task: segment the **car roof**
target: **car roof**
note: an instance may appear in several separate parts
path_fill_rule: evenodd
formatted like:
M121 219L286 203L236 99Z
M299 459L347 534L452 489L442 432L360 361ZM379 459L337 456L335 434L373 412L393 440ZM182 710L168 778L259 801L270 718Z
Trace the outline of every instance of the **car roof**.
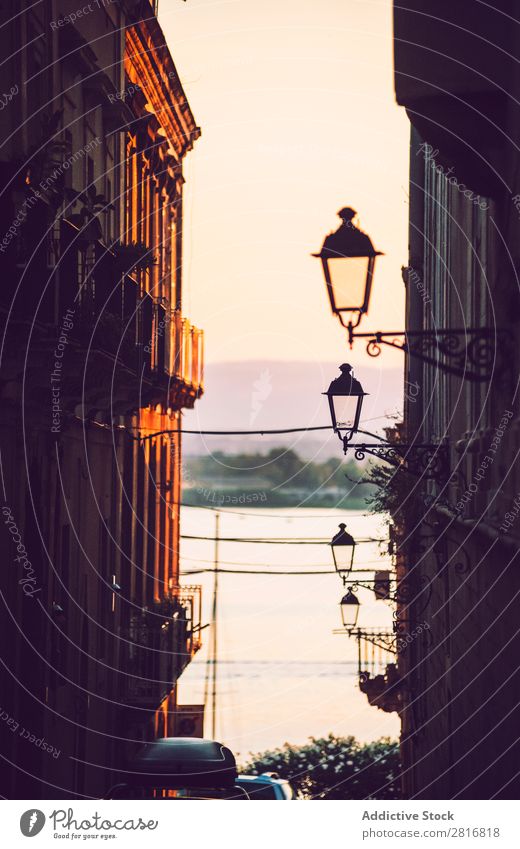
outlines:
M137 783L159 786L219 786L233 785L237 773L235 757L230 750L219 742L200 738L162 738L145 743L132 759L129 764L131 774L127 780Z
M184 759L192 761L222 761L226 759L226 755L231 760L233 756L229 750L220 743L215 741L201 738L190 738L173 737L169 738L161 738L145 743L136 757L150 762L155 761L177 759Z
M273 784L279 785L288 783L286 779L272 778L271 776L260 774L262 775L249 775L239 774L237 781L243 781L247 783L259 783L268 785Z

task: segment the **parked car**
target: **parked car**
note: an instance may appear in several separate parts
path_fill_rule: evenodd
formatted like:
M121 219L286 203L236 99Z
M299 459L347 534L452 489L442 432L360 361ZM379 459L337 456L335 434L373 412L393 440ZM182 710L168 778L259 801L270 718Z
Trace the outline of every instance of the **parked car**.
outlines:
M248 795L242 786L236 784L237 772L235 757L229 749L216 741L194 738L162 738L145 744L121 772L121 781L110 789L106 799L229 799L248 800Z
M259 775L239 775L235 783L239 787L245 790L248 796L251 800L293 800L295 796L293 789L288 781L280 778L276 773L264 773Z

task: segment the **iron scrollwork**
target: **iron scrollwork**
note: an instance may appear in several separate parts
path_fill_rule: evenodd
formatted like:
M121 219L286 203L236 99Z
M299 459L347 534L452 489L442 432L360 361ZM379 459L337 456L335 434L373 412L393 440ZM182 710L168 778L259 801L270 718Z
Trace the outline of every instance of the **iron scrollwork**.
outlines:
M396 654L396 635L394 631L387 630L376 628L367 628L365 629L356 629L355 634L358 642L364 641L373 645L390 654Z
M437 564L437 568L439 572L449 563L453 563L453 569L458 576L463 577L467 575L472 571L473 565L470 555L466 548L454 538L447 536L445 530L439 529L437 534L429 534L423 535L421 543L416 543L416 552L422 559L429 551L433 554ZM446 547L448 543L456 549L455 554L450 556Z
M388 594L384 596L379 596L384 600L401 605L408 605L413 602L418 598L426 591L428 591L427 599L424 608L428 603L432 592L431 583L431 579L424 575L417 577L413 575L408 575L398 580L395 578L389 579L389 583L394 588L389 590ZM357 580L350 580L343 575L343 582L344 586L348 585L354 593L360 587L368 590L375 591L376 582L369 582Z
M393 347L436 367L443 371L473 382L485 382L490 380L494 373L502 373L507 366L509 359L508 352L510 348L508 335L505 331L486 328L463 328L461 329L444 329L365 334L350 333L351 346L354 338L367 337L367 354L372 357L378 357L382 351L382 346Z
M363 461L368 454L406 471L415 476L434 480L442 484L447 483L450 477L449 448L447 444L429 444L405 445L397 443L357 443L352 445L344 441L344 453L346 454L349 448L353 449L356 460Z

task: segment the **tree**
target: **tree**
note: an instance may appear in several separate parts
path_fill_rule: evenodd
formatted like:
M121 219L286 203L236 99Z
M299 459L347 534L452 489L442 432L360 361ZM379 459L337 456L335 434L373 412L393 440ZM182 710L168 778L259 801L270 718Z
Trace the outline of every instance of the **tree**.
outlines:
M386 737L368 744L360 744L352 737L338 737L330 733L326 738L310 738L310 742L301 746L293 746L287 743L281 748L252 756L252 760L241 770L243 774L260 774L266 772L274 772L290 782L298 797L305 799L400 799L399 774L400 769L398 744Z

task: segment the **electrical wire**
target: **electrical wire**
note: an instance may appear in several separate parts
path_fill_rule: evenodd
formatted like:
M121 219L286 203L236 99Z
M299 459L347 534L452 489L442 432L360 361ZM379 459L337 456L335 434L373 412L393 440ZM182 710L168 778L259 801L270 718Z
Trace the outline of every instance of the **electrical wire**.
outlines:
M227 561L221 560L219 561L222 565L233 566L255 566L268 568L268 567L291 566L299 567L302 564L272 563L236 561ZM181 553L179 558L183 561L201 563L212 563L215 561L197 557L190 557L186 556ZM368 566L375 566L380 565L382 561L381 560L375 560L363 561ZM323 568L329 564L306 564L312 568ZM359 571L365 571L364 569Z
M315 570L287 571L243 570L245 569L237 570L223 569L219 567L215 571L215 568L201 569L197 570L181 571L179 575L188 576L202 574L211 574L218 573L244 575L267 575L284 576L329 575L327 574L337 575L337 571L333 569L325 570ZM356 579L355 583L359 586L366 589L366 585L361 582L369 580L366 578L361 579ZM348 574L373 572L373 570L352 570Z
M181 570L179 574L182 576L190 576L202 574L211 574L218 573L244 575L269 575L288 576L319 575L326 575L330 574L337 575L337 571L332 569L326 570L288 571L262 570L239 570L216 568L209 568L205 569L193 570L185 571ZM373 569L361 570L352 570L348 574L357 573L362 573L373 572Z
M149 434L136 436L127 431L135 440L142 441L169 434L183 434L205 436L243 436L256 435L260 436L269 435L276 435L327 430L333 431L332 425L318 426L296 428L272 429L254 430L246 430L242 431L238 430L227 431L221 430L211 431L186 429L182 428L176 429L169 428ZM378 435L376 438L381 439Z
M161 436L181 434L203 436L251 436L278 435L322 431L335 431L332 425L253 430L199 430L180 428L168 428L143 435L132 433L125 425L109 425L92 420L84 419L74 416L76 420L88 425L92 424L101 428L113 431L126 432L133 440L141 442ZM383 443L386 442L382 436L358 428L355 432L374 438Z
M319 539L275 538L251 538L219 537L220 542L246 543L257 544L294 545L317 545L330 544L331 541L326 539ZM179 538L190 540L215 541L215 537L181 534ZM383 543L389 540L382 538L365 538L356 540L356 545L362 543Z
M135 435L130 430L123 426L116 426L116 429L125 430L132 439L140 442L158 437L164 435L173 435L182 434L204 436L246 436L253 435L257 436L289 434L296 433L322 431L326 430L336 432L331 424L324 426L315 426L294 428L251 430L233 430L229 431L221 430L197 430L181 428L169 428L144 435ZM379 442L385 444L385 440L381 435L358 428L355 433L370 437L375 439ZM109 425L105 427L112 429Z
M290 571L273 571L251 570L232 570L219 568L215 569L207 568L209 569L204 569L189 571L181 571L180 574L186 576L196 575L206 573L212 574L216 573L251 575L276 575L283 576L294 575L298 576L307 575L314 575L337 574L336 570L314 571L302 571L298 572Z
M333 430L333 426L331 425L296 428L249 430L242 431L238 430L227 431L223 430L198 430L179 428L170 428L144 435L134 434L129 428L124 425L111 425L91 419L85 419L75 415L72 417L83 424L96 426L96 427L114 432L123 432L136 441L143 441L170 434L173 435L182 434L204 436L216 436L275 435L328 430ZM380 436L374 435L378 439L383 439Z

